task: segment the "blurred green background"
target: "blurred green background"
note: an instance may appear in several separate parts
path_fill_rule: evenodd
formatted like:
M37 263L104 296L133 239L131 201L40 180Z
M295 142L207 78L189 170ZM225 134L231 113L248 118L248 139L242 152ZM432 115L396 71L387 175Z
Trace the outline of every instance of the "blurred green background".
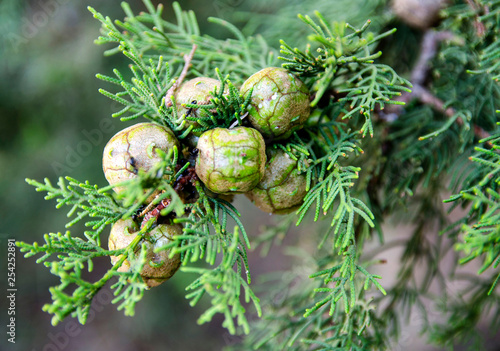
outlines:
M110 117L121 107L97 92L106 85L94 77L96 73L110 74L113 68L122 68L129 63L121 56L103 57L104 48L92 44L99 33L100 24L87 10L88 5L113 18L121 19L124 15L118 1L68 0L1 0L0 5L0 129L0 232L1 258L6 256L8 238L30 242L43 242L43 233L63 231L67 220L65 210L55 210L55 201L45 201L42 195L24 182L25 177L41 181L46 176L54 183L60 175L69 175L102 186L106 185L101 166L102 151L108 139L128 125ZM42 306L50 300L49 287L58 283L45 266L35 264L35 258L26 259L17 253L16 345L7 343L3 326L0 336L0 350L76 350L219 350L238 341L240 337L232 337L220 325L222 320L217 317L209 324L198 326L196 320L204 310L190 307L184 297L184 289L193 277L178 273L172 280L149 292L137 306L135 317L126 317L110 303L111 293L106 287L95 300L89 322L83 327L70 317L54 328L50 323L51 316L41 311ZM182 8L196 11L203 33L222 38L229 34L205 21L208 16L221 17L235 23L247 34L262 33L271 46L277 47L279 38L285 35L288 42L296 46L307 31L306 26L296 26L299 30L282 31L297 20L297 13L309 14L318 8L326 17L358 24L367 18L351 18L359 15L361 5L367 15L384 1L342 0L345 4L343 13L331 13L328 1L302 1L190 0L181 2ZM264 260L256 253L250 253L250 263L255 277L262 272L287 268L289 261L278 247ZM258 232L255 222L266 222L269 218L256 209L245 199L238 198L236 205L243 214L250 236ZM6 298L0 298L0 325L7 325ZM111 265L104 258L91 275L99 278ZM144 9L142 2L133 0L129 2L136 13ZM172 18L171 1L164 1L166 18ZM2 292L7 288L4 276L0 279ZM72 233L80 233L83 228L74 227ZM291 244L297 239L297 235L287 238ZM3 258L0 273L6 272ZM280 26L275 25L277 15L280 19ZM371 17L377 26L377 17Z

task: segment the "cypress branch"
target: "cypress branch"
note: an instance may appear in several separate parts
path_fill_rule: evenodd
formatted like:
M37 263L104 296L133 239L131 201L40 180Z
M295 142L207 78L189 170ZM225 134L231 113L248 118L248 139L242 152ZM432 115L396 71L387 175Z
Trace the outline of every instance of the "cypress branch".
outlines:
M319 12L298 17L310 32L308 36L297 30L303 50L292 46L292 36L279 41L281 55L260 36L250 37L226 20L210 17L209 22L228 30L232 38L223 40L201 34L195 14L173 3L175 22L163 19L163 6L144 0L147 11L136 15L126 3L121 4L127 18L114 21L89 8L101 25L101 34L95 43L111 46L104 54L122 53L130 63L130 71L96 75L110 88L98 90L124 107L112 115L126 121L143 117L168 128L184 143L195 135L217 127L247 126L252 90L243 96L237 87L258 69L279 64L300 77L312 91L311 116L305 125L286 140L267 140L267 148L281 149L296 163L296 171L305 177L307 195L295 213L278 219L254 240L243 224L240 211L223 198L208 191L196 177L193 145L184 144L182 150L157 151L161 160L148 172L138 171L135 179L103 188L67 176L56 183L26 180L38 190L46 193L46 200L55 199L57 209L69 205L67 229L82 221L89 230L74 235L69 232L45 234L43 244L16 243L27 257L36 256L61 282L50 289L53 302L44 306L55 324L70 315L84 324L93 298L108 283L114 292L117 307L130 316L148 288L140 274L146 263L146 246L149 231L163 219L182 225L183 231L154 253L170 250L170 256L181 255L182 271L196 275L185 291L192 307L207 299L210 304L197 321L205 324L221 313L228 332L248 334L238 349L386 350L398 335L401 320L416 307L425 312L425 300L433 283L443 284L445 276L440 259L452 245L460 254L460 265L476 260L482 262L477 277L466 277L467 288L441 306L448 319L446 326L424 323L435 343L449 345L451 339L468 340L484 314L498 312L499 248L499 135L497 122L500 99L498 76L500 0L462 1L445 8L437 33L429 30L423 35L421 55L413 66L402 70L401 48L407 39L393 29L377 33L364 11L377 8L384 2L373 2L356 10L363 21L359 27L343 22L333 22ZM300 226L326 219L326 230L311 230L310 239L316 250L285 249L303 266L264 277L262 292L252 279L247 250L261 246L264 256L274 243L280 244L294 223ZM384 259L368 261L364 252L366 242L377 231L381 249L402 245L404 251L394 287L381 286L379 275L371 273L372 265L384 263ZM217 77L222 85L205 101L182 104L189 110L201 110L203 117L176 111L176 93L182 81L197 76ZM101 244L101 236L108 226L128 217L141 224L137 237L124 249L106 251ZM416 227L408 240L397 240L383 246L382 220L388 216L401 214L400 209L409 209L407 216ZM440 205L440 190L450 184L456 194L445 201L468 209L467 214L451 225L445 221ZM107 255L121 258L97 281L87 281L82 274L94 270L94 260ZM452 240L450 245L430 229L433 223ZM251 321L246 310L250 303L261 319ZM381 16L379 27L390 27L393 16ZM126 260L131 264L128 272L117 271ZM317 6L341 6L321 0ZM191 186L189 197L182 192L182 186ZM415 268L424 267L425 274L419 278ZM120 195L112 192L117 186L125 189ZM403 34L410 31L400 24Z

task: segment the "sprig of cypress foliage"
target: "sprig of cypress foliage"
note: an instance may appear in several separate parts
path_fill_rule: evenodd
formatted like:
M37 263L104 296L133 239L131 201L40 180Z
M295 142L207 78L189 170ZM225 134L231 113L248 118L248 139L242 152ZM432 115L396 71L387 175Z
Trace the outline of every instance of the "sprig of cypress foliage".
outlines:
M43 254L37 259L37 263L43 263L52 273L60 278L60 284L50 289L53 302L44 306L43 310L55 315L51 322L55 325L70 315L78 318L83 325L87 318L93 297L112 279L118 274L120 280L112 286L118 296L114 303L123 300L119 307L125 309L126 314L133 315L135 303L141 298L146 287L139 274L144 264L145 258L144 248L138 255L136 251L140 241L151 228L151 222L144 226L133 241L125 249L109 250L102 248L101 235L105 228L120 219L129 217L137 211L140 204L134 200L149 195L146 187L154 179L153 184L159 188L171 188L172 179L156 177L175 168L176 153L173 149L167 155L159 150L158 155L163 158L148 172L139 172L138 178L117 185L129 184L128 195L134 197L132 201L126 197L118 199L109 192L113 187L98 188L87 183L81 183L74 179L67 177L68 185L61 176L56 189L47 178L44 184L31 180L27 181L39 191L47 192L46 199L56 199L58 209L64 205L71 206L68 216L76 216L66 224L69 227L86 218L85 226L92 227L93 231L85 231L84 237L72 236L70 232L62 233L49 233L44 236L45 244L17 242L20 249L28 257ZM82 275L85 271L92 272L94 265L94 259L105 256L117 256L122 255L118 262L96 282L90 282ZM174 211L178 214L182 214L184 210L183 203L173 197L168 211ZM116 273L125 259L135 262L133 271L125 273ZM88 220L94 217L100 217L100 220ZM76 284L76 289L72 289Z
M373 136L372 112L378 107L382 110L386 104L402 104L394 98L400 96L402 92L409 92L410 82L401 77L389 66L382 64L375 64L375 60L381 56L382 52L372 53L370 49L373 44L394 33L394 29L378 35L366 31L370 24L369 20L359 29L347 24L341 23L329 24L321 14L316 12L318 24L311 17L299 15L299 18L309 26L315 34L309 35L309 42L305 51L289 46L285 41L281 40L281 54L280 59L284 61L283 67L304 77L315 77L309 81L316 93L311 105L316 106L326 92L334 88L337 93L346 95L338 101L349 103L349 111L344 114L343 119L348 119L357 114L364 115L365 121L359 129L363 136L368 133ZM315 48L319 55L312 53Z
M182 105L188 108L203 111L202 115L207 117L193 116L179 116L188 121L195 122L200 126L191 130L195 133L202 133L206 131L217 127L224 128L234 127L238 125L242 125L242 119L247 115L247 108L250 101L252 90L249 91L246 96L242 95L239 90L229 79L229 76L223 77L219 69L215 69L216 73L221 85L219 89L215 89L212 93L213 98L208 101Z
M86 219L85 226L92 229L83 233L91 244L100 245L100 235L106 226L117 221L126 211L108 192L101 192L97 185L91 185L88 181L82 183L71 177L60 177L57 184L58 188L54 187L49 179L45 178L44 183L29 179L25 179L27 183L35 187L36 191L48 193L45 197L46 200L56 199L57 203L56 208L61 208L64 206L71 206L67 214L68 218L76 214L76 217L66 224L67 229L80 221ZM101 218L96 221L90 218Z
M180 66L183 62L183 56L189 52L194 43L198 48L192 60L193 70L198 76L212 76L217 67L224 75L229 74L235 83L241 83L250 75L262 68L273 65L274 59L273 51L261 37L246 37L234 26L228 22L217 18L209 18L210 22L225 27L234 35L235 39L220 40L200 33L196 17L193 11L183 11L177 1L173 5L176 22L169 22L162 18L164 8L162 4L155 7L150 0L143 0L148 11L136 16L127 3L122 3L122 7L127 16L125 21L113 21L108 17L104 17L92 8L88 8L102 24L101 36L96 40L96 44L103 44L114 43L115 47L106 51L108 55L122 51L124 47L137 52L140 56L130 54L131 58L139 57L146 62L151 58L155 59L161 55L172 66Z
M467 217L455 223L455 229L461 233L461 241L456 244L456 249L462 252L465 256L459 262L463 264L475 259L481 259L483 263L477 274L481 274L490 269L496 270L500 264L500 251L498 229L500 225L499 217L500 205L500 196L498 189L500 182L500 157L498 153L500 137L498 133L482 141L484 146L475 148L476 153L469 158L476 166L474 170L469 172L463 184L467 186L458 194L452 196L447 202L455 202L469 205L470 209ZM495 272L496 277L493 282L488 294L493 292L500 277L500 272Z

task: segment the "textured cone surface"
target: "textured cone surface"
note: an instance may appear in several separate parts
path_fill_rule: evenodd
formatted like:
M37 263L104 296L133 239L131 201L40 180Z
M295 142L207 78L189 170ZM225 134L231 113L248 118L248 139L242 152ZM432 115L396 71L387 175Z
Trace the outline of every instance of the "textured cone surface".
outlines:
M140 242L136 249L140 248L144 241L147 250L146 257L146 262L141 272L141 276L146 284L150 287L154 287L159 285L174 275L180 266L181 262L179 253L170 258L169 257L170 250L165 250L155 253L155 250L169 244L173 235L182 235L182 227L177 224L172 225L160 224L148 233L146 240ZM137 235L138 226L134 223L132 219L118 220L113 226L111 230L108 245L110 250L122 249L128 246ZM126 259L119 268L118 272L126 272L130 270L130 262ZM113 265L120 260L121 256L111 256L111 261Z
M196 173L209 190L219 194L242 193L251 190L260 180L264 174L266 158L264 140L261 134L255 129L243 127L239 127L234 129L216 128L205 132L200 138L197 146L199 150L198 157L196 164Z
M206 111L199 109L191 109L182 105L186 104L198 104L205 105L210 103L210 101L213 97L211 93L216 89L219 90L221 86L221 82L215 79L206 77L200 77L189 80L182 84L177 93L175 101L178 117L189 114L189 117L207 117ZM187 126L192 125L194 130L201 127L198 123L194 121L186 120ZM191 131L195 136L199 136L203 132Z
M268 152L268 159L264 176L254 189L245 194L258 208L265 212L277 214L284 214L292 212L302 203L306 193L306 178L305 174L298 174L297 167L297 161L293 160L283 150L270 149Z
M136 177L138 170L142 170L146 172L152 168L160 159L154 150L160 149L166 152L175 145L179 148L179 144L173 132L168 128L152 123L141 123L129 127L119 132L111 138L105 147L103 154L103 169L105 177L111 185ZM117 192L123 191L123 187L118 187L113 189Z
M119 220L112 226L108 242L108 246L109 250L115 250L124 248L128 246L133 240L137 236L136 231L139 229L137 224L133 220L129 218L124 220ZM130 262L126 259L118 269L118 272L127 272L130 268ZM117 256L110 256L111 262L114 265L121 259L122 255Z
M254 127L261 132L266 139L282 139L287 138L296 130L302 127L308 118L310 113L310 101L308 88L300 79L285 69L270 67L257 72L245 81L241 89L242 94L246 95L249 90L253 88L251 101L249 107L249 120Z

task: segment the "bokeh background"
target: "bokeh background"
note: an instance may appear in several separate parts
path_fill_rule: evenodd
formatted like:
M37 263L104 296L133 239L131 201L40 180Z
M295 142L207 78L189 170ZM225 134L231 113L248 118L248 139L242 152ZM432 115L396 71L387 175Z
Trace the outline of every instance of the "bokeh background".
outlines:
M110 74L114 67L122 68L129 63L122 56L103 57L104 48L92 44L98 35L100 25L87 10L88 5L113 18L124 18L119 1L69 0L1 0L0 5L0 160L0 234L1 256L0 350L31 350L36 351L131 350L218 350L238 342L240 338L231 336L220 326L222 320L217 317L210 323L199 326L196 322L203 308L191 308L184 297L184 289L193 277L181 273L158 288L150 290L136 307L136 317L126 317L111 304L111 292L106 287L94 302L89 323L83 327L70 317L55 327L51 327L49 315L41 311L42 306L50 300L49 287L57 283L46 267L36 264L34 258L26 259L17 253L17 276L16 345L9 344L3 326L7 324L6 300L3 296L6 288L5 260L8 238L30 242L42 240L43 233L65 231L66 211L55 209L55 201L45 201L42 195L24 182L25 177L40 180L47 177L55 183L59 176L68 175L100 185L106 185L101 166L102 151L108 139L128 125L110 117L120 108L97 91L105 84L95 78L96 73ZM286 40L293 44L300 32L289 33L271 24L278 14L282 23L296 20L297 13L311 13L316 7L315 1L288 1L287 11L280 10L285 1L216 0L212 1L190 0L181 2L182 7L196 12L203 33L222 38L228 34L206 22L208 16L222 17L240 25L246 34L261 32L272 46L277 47L279 38L285 34L291 37ZM261 258L258 252L250 253L250 264L255 278L261 273L288 268L292 259L279 247L274 247L266 258ZM236 198L236 205L245 215L243 219L251 235L256 235L260 225L273 220L252 207L245 198ZM394 349L434 350L417 336L422 320L410 320L401 342ZM345 1L345 12L330 14L328 7L320 8L326 17L358 23L366 19L348 17L360 11L349 11L350 6L365 6L368 15L377 1ZM294 230L286 237L285 244L307 245L307 229ZM391 264L385 270L383 284L390 283L398 264ZM110 267L106 258L97 265L93 274L98 277ZM404 236L407 231L404 227L395 227L387 231L387 236ZM173 18L170 1L164 1L166 18ZM132 0L130 4L136 12L145 9L140 1ZM396 262L401 253L393 250L384 254ZM416 32L406 29L409 40L415 40ZM402 52L410 62L412 53ZM76 227L71 230L76 233L83 228Z

